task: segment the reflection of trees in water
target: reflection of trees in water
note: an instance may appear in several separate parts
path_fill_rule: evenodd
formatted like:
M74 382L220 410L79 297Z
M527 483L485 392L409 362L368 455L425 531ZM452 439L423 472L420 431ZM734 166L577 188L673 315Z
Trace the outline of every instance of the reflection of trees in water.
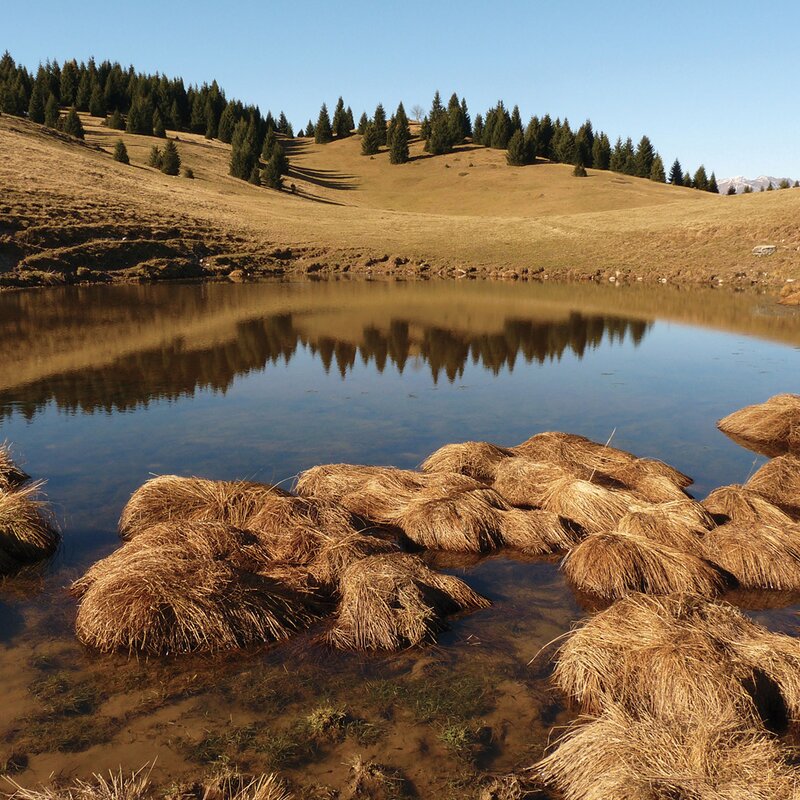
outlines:
M529 364L561 359L569 351L579 358L605 341L623 343L627 338L637 347L652 323L607 316L588 316L575 312L562 322L508 319L501 332L493 334L457 332L437 327L427 327L415 338L407 321L393 320L385 332L372 325L362 329L361 344L322 335L313 339L299 332L290 313L238 324L235 339L204 349L192 349L182 339L161 348L140 352L99 368L70 372L15 389L12 398L0 398L0 418L11 415L13 408L29 419L53 399L63 411L103 412L124 411L147 405L152 400L175 400L199 390L227 391L237 376L263 369L267 364L290 363L300 343L321 360L326 373L335 367L344 379L359 357L365 366L372 363L381 374L389 365L402 373L412 352L429 365L434 382L444 375L451 382L461 377L469 360L497 374L505 367L512 371L520 357Z

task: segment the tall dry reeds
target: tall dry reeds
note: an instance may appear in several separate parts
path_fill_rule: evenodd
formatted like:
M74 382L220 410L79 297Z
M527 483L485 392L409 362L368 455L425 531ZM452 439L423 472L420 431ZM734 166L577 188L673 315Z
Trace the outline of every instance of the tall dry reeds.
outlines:
M16 571L25 565L48 558L54 554L58 547L61 537L49 507L41 493L42 482L36 482L25 486L17 486L6 489L0 489L0 574L8 574Z
M732 522L748 525L769 525L780 526L792 523L792 518L778 507L764 498L755 491L745 486L735 484L716 488L702 502L703 507L711 514Z
M445 627L444 617L449 614L488 607L491 603L457 578L433 572L417 557L405 554L371 556L355 562L346 569L340 579L340 603L327 641L339 649L394 650L426 641Z
M800 395L792 394L781 394L772 397L764 403L751 405L730 414L717 423L718 428L736 442L748 448L769 456L776 456L791 450L800 452Z
M21 469L15 462L12 456L10 445L6 442L0 444L0 491L8 491L23 485L30 479L30 476Z
M667 546L682 552L688 552L700 557L704 554L703 537L715 524L713 519L703 506L691 500L686 498L654 505L644 506L635 506L618 521L615 531L641 537Z

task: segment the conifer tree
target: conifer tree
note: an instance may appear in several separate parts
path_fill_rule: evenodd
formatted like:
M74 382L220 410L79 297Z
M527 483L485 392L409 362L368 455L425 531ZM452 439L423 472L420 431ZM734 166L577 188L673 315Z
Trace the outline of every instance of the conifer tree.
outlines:
M573 169L573 176L578 177L587 177L587 172L584 166L580 162L576 162L576 163Z
M121 114L120 114L119 110L115 110L108 118L106 123L109 128L117 130L125 130L125 124Z
M719 194L719 190L715 174L712 170L711 176L708 181L707 190L709 193ZM788 188L788 186L786 187L781 186L780 188Z
M676 158L670 170L669 177L669 183L673 185L680 186L684 186L684 178L681 165L678 159Z
M606 170L610 169L611 149L610 141L605 133L602 132L595 138L592 150L592 165L597 169Z
M511 166L523 166L529 163L528 151L525 144L525 137L521 130L517 129L514 132L509 142L506 156L507 164Z
M657 152L654 156L649 178L651 180L656 182L663 183L666 181L665 170L662 158Z
M591 121L587 119L580 127L575 135L575 141L577 154L577 158L584 167L589 167L596 166L594 163L594 149L595 137Z
M472 128L472 138L474 143L482 143L482 139L484 126L483 117L480 113L477 113Z
M355 128L355 124L352 110L349 105L346 109L345 116L348 133L349 136Z
M274 163L274 167L280 175L288 174L290 165L284 149L280 141L276 141L275 145L273 146L269 161Z
M651 142L647 136L642 136L635 153L635 176L649 179L651 173L655 156L655 152Z
M555 160L561 163L568 164L575 164L579 159L575 135L572 131L568 119L565 118L564 122L560 125L554 135L552 144Z
M734 195L738 194L737 193L735 185L731 184L728 188L727 193L728 196Z
M622 149L622 171L623 173L631 176L636 174L636 162L635 151L633 145L632 140L629 136L625 142Z
M80 139L84 139L85 135L83 126L74 106L72 106L64 121L63 128L63 132Z
M153 115L153 136L160 138L166 138L166 130L159 111L156 109Z
M472 136L472 126L470 117L467 106L466 99L462 97L461 102L461 118L463 126L462 135L462 140Z
M282 186L282 176L278 159L274 155L266 164L260 175L261 183L268 188L280 190Z
M448 153L452 151L451 136L447 117L441 113L431 124L431 131L430 136L427 142L427 151L433 155L439 155Z
M74 60L63 63L60 80L60 90L59 94L61 102L66 105L71 105L75 104L77 91L80 78L76 62Z
M694 175L692 183L694 188L703 191L708 191L709 183L704 165L700 165Z
M305 134L307 138L314 138L315 134L315 127L310 119L306 128Z
M320 112L317 123L315 127L315 142L319 144L324 144L332 141L333 136L332 132L331 123L327 107L323 102Z
M113 155L114 160L127 165L130 163L128 153L125 145L122 139L118 139L116 143Z
M30 101L28 105L28 117L31 121L39 124L43 124L45 120L45 102L43 98L41 85L37 82L34 86L30 97Z
M104 94L99 85L100 84L95 84L90 95L89 108L90 115L94 117L106 117L106 108Z
M484 127L484 141L491 147L495 149L507 149L512 133L512 127L511 118L502 101L500 101L494 110L488 113L486 119Z
M276 127L277 132L282 134L288 137L290 130L290 125L286 116L283 111L280 111L279 118Z
M512 132L518 131L522 132L523 128L522 124L521 117L518 105L515 105L512 111L510 119Z
M369 119L364 111L361 116L358 124L357 133L363 136L369 123Z
M88 111L92 88L89 70L84 68L82 64L81 75L75 97L75 101L74 105L78 111Z
M402 102L398 106L394 119L393 129L391 138L389 154L391 164L399 164L406 163L409 158L409 151L410 129L409 125Z
M385 111L383 106L380 102L376 108L373 118L373 122L378 136L379 145L384 147L387 143L387 124Z
M234 108L232 103L228 103L222 111L217 129L217 135L219 140L225 143L231 142L236 122Z
M243 180L248 180L252 172L253 166L257 164L258 158L258 144L255 127L254 120L241 118L235 127L231 145L230 174Z
M173 140L169 140L165 143L161 158L161 162L160 169L164 174L173 176L178 175L180 171L181 161L177 147Z
M379 153L379 138L374 123L368 123L364 131L361 143L361 149L362 155L373 155Z
M248 183L255 185L261 185L261 172L259 168L258 164L254 164L252 168L248 177Z
M261 153L261 157L266 163L272 157L273 151L278 142L276 134L273 129L269 129L265 137Z
M745 194L753 193L753 187L749 185L745 185L742 193Z
M624 163L623 146L621 137L618 137L612 150L610 157L610 170L617 172L622 172L624 167Z
M447 118L447 128L451 146L457 145L463 143L465 126L462 114L462 110L460 102L456 93L453 93L448 103Z
M160 169L162 162L162 154L158 145L153 145L148 156L147 165L156 169Z
M348 129L346 112L344 106L343 99L340 95L338 99L333 118L332 127L337 138L344 138L350 135L350 130Z
M50 94L45 108L44 117L44 124L48 127L56 129L59 124L60 116L58 103L54 95Z
M549 114L545 114L542 118L540 122L537 140L538 140L538 155L551 160L554 158L552 146L552 142L555 131L552 121Z

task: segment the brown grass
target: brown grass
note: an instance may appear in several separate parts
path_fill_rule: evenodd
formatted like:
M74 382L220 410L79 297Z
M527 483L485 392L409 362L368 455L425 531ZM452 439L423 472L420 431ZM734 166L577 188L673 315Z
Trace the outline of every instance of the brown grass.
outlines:
M735 714L697 719L691 726L678 726L655 715L641 714L633 715L618 707L611 706L598 719L574 725L559 741L555 750L533 768L546 783L558 788L565 800L720 800L777 800L794 798L798 785L797 771L788 764L788 754L777 740L751 725L744 725Z
M580 478L587 479L591 476L591 471L577 469L570 465L534 460L527 457L516 456L502 461L497 466L493 487L512 505L523 507L540 507L544 502L550 488L556 481Z
M27 482L31 478L15 462L12 457L9 443L0 443L0 491L4 490L7 491L18 487Z
M590 535L565 557L562 567L570 583L580 590L602 598L613 599L635 592L660 595L687 592L710 597L716 595L725 588L725 579L714 566L689 552L682 552L663 544L637 535L614 532Z
M416 557L405 554L371 556L357 561L345 570L340 581L341 600L333 628L328 635L329 642L337 648L364 650L395 650L429 640L445 626L443 618L447 614L488 607L490 603L457 578L432 572Z
M498 466L502 461L514 455L511 450L486 442L476 442L467 442L445 445L434 452L422 463L421 468L427 472L460 473L489 484L495 480Z
M751 489L772 503L785 511L795 519L800 520L800 455L787 454L772 459L762 466L745 484L746 488Z
M504 544L530 555L547 555L570 549L581 540L584 533L551 511L511 509L500 513L501 517L501 536Z
M133 494L123 510L119 523L119 531L122 538L129 539L154 524L172 521L223 522L241 529L249 529L252 516L263 507L264 503L276 497L285 497L287 493L278 488L264 484L240 481L215 481L202 478L165 475L149 480Z
M140 545L137 538L93 567L93 579L80 601L76 623L77 636L83 643L103 651L116 650L160 654L223 650L285 639L311 622L314 616L307 608L307 598L276 580L241 571L223 561L201 558L183 543L154 546Z
M541 507L579 524L587 533L600 533L612 530L623 516L629 512L633 507L641 505L641 500L629 491L608 489L582 479L560 478L548 484L542 498Z
M714 524L713 520L701 505L689 499L685 499L649 506L634 507L618 521L615 531L645 538L683 552L688 552L698 556L703 556L703 536Z
M725 518L730 521L747 525L765 525L780 526L792 523L792 518L778 507L762 497L755 491L746 486L734 485L724 486L712 491L702 503L703 507L711 514Z
M329 537L323 541L308 565L310 576L329 593L338 593L340 578L349 566L362 559L374 555L398 552L398 546L393 542L354 531L338 537Z
M719 429L738 443L756 451L771 456L778 455L796 447L800 447L800 395L790 394L781 394L772 397L764 403L748 406L733 413L720 420L717 424Z
M41 560L50 557L56 550L61 538L47 505L40 495L42 483L38 482L15 490L7 491L0 489L0 571L4 572L13 571L22 564Z
M730 522L708 533L705 539L705 547L708 558L734 576L742 589L800 590L800 524L781 527Z

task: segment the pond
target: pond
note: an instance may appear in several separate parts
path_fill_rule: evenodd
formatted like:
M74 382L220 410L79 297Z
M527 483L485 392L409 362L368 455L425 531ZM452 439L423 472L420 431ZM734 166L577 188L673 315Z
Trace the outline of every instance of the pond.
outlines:
M0 765L10 759L23 786L45 781L51 773L87 777L94 772L155 762L153 779L165 786L233 764L252 773L278 769L311 797L328 796L321 787L341 788L356 754L400 771L418 796L465 797L482 774L507 772L536 762L556 727L573 718L548 682L550 664L536 653L586 613L560 575L557 559L520 559L501 552L482 559L427 558L493 600L493 608L457 619L435 646L380 656L334 653L319 643L320 629L280 646L230 655L137 661L88 652L73 639L75 604L65 588L92 563L117 547L116 520L129 495L154 473L275 482L289 488L298 472L320 463L349 462L413 468L443 443L477 439L513 446L539 431L562 429L668 462L695 478L691 493L700 499L716 486L743 481L765 460L729 441L714 425L721 416L779 392L800 392L800 318L763 295L705 289L457 282L339 282L128 286L57 289L0 295L0 440L8 439L32 475L47 478L47 492L63 529L64 545L50 564L0 584ZM751 613L777 631L795 632L797 599L761 597Z

